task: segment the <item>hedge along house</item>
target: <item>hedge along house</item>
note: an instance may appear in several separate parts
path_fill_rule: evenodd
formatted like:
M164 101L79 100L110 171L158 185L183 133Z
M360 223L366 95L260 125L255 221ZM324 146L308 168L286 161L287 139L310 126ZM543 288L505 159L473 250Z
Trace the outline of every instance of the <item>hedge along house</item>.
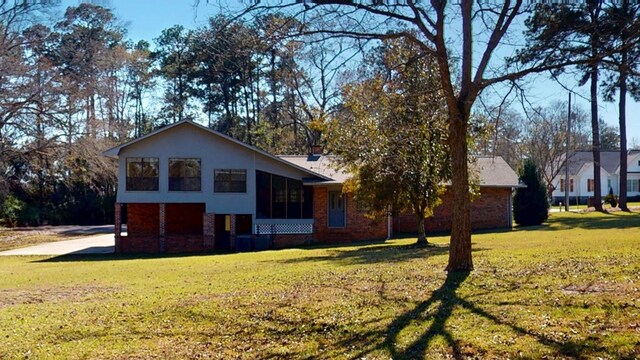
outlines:
M278 248L318 242L335 242L385 238L389 230L384 222L374 224L355 205L350 196L342 194L342 174L334 172L328 175L313 170L313 166L304 166L288 161L291 157L277 157L224 135L189 121L182 121L162 128L137 139L105 151L103 155L119 158L118 189L115 210L116 223L115 230L116 253L196 252L239 249L237 239L269 239L268 247ZM321 156L310 156L305 160L316 165L323 164ZM124 219L127 225L126 236L121 232Z

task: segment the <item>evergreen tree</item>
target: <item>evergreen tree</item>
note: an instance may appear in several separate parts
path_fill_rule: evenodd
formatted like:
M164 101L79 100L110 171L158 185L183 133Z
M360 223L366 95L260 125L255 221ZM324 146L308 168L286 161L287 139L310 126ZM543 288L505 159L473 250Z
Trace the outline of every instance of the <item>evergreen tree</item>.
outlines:
M528 159L521 170L519 180L527 186L524 188L518 188L514 197L513 209L514 213L514 219L517 224L521 226L525 226L538 225L544 222L548 217L549 204L542 178L538 169L534 162L530 159Z

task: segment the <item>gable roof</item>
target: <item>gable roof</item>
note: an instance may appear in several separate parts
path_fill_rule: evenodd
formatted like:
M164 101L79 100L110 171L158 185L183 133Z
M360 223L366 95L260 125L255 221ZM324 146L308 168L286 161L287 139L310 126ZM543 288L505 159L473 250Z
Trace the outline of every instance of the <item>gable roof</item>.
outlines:
M142 141L144 141L157 135L180 126L191 126L204 131L212 135L223 139L250 150L278 162L297 169L317 178L327 181L331 181L332 179L322 174L282 159L267 152L216 131L188 120L183 120L160 128L145 135L107 150L102 153L103 156L112 157L118 157L122 149Z
M506 161L500 156L494 157L477 157L475 164L471 165L472 169L476 169L479 173L480 186L489 187L521 187L518 176Z
M580 173L585 165L593 162L593 153L590 151L582 151L573 153L569 158L568 161L569 176L574 176ZM600 151L600 162L601 168L609 174L615 174L619 172L620 160L620 151ZM627 153L630 157L636 154L635 150L631 150ZM559 174L565 175L564 167L563 166L559 172Z
M518 176L502 157L480 157L470 166L478 172L480 182L479 185L485 187L520 187ZM285 160L326 176L334 181L322 182L322 184L342 184L352 176L342 168L337 168L335 156L327 155L293 156L291 155L280 155L279 157ZM305 183L314 183L308 181Z

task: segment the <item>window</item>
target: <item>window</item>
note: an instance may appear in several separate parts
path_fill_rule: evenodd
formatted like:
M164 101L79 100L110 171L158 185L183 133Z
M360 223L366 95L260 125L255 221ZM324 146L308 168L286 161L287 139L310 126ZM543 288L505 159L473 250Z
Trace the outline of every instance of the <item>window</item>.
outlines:
M126 158L126 191L158 191L159 185L158 158L140 157Z
M246 193L246 169L214 169L214 191L217 192L240 193Z
M627 192L640 192L640 179L628 179L627 182Z
M594 179L587 179L587 191L589 192L593 192L594 190Z
M201 160L196 158L171 158L169 161L169 191L201 191Z
M560 179L560 192L565 192L565 179ZM574 179L570 179L569 182L569 192L573 192L574 190Z
M303 219L313 218L313 188L302 186L302 181L288 178L261 171L256 171L256 217L263 219Z

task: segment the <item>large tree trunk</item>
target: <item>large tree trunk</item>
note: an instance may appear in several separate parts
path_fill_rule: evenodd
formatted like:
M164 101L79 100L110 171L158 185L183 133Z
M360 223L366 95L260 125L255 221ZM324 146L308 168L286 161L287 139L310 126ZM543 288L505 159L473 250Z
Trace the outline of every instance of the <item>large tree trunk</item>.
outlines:
M466 138L469 116L467 112L462 111L456 116L451 116L449 123L449 141L451 149L452 173L452 185L450 190L453 192L453 215L451 239L450 238L449 261L445 271L468 271L473 270L473 266L471 246L470 198L469 187L468 156L468 151Z
M429 243L426 236L425 225L425 218L424 214L415 213L415 217L416 215L417 225L418 234L417 241L416 245L425 246L429 244Z
M601 196L601 173L600 150L600 138L598 112L598 71L597 64L593 64L591 70L591 108L592 142L592 148L594 168L594 206L596 211L603 211Z
M627 81L627 71L626 64L627 54L625 50L622 55L622 65L620 71L619 113L620 148L620 173L619 181L620 179L619 190L619 208L625 211L629 211L627 204L627 153L626 130L626 109Z

